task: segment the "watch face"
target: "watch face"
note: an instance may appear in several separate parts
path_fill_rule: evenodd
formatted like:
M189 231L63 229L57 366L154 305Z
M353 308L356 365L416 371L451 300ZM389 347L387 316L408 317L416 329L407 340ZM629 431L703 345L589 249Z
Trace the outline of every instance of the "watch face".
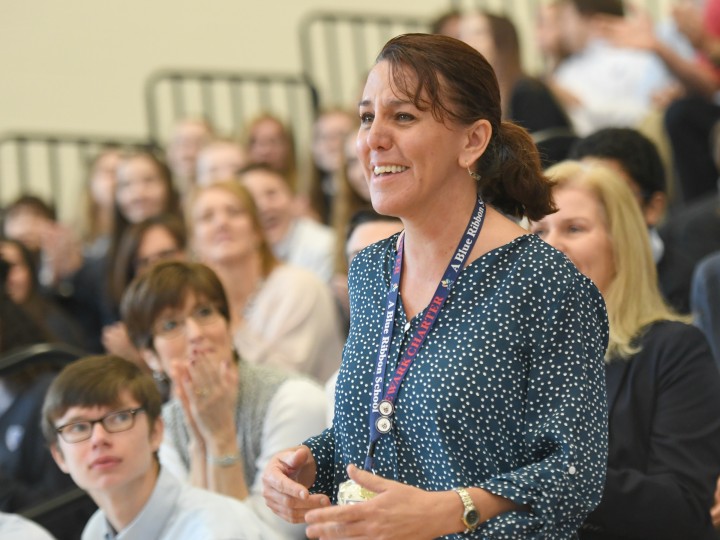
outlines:
M468 526L474 526L478 524L479 520L479 516L476 510L468 510L465 515L466 522Z

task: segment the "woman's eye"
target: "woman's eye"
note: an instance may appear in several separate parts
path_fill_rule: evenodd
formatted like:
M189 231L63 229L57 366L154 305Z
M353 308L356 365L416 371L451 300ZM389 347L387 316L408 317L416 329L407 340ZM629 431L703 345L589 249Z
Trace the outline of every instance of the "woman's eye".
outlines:
M542 239L546 234L546 231L543 229L536 229L531 232Z
M406 113L399 113L397 116L397 120L405 122L410 121L414 119L414 116L410 114Z
M162 321L160 325L160 327L163 332L167 332L172 331L178 327L179 326L179 322L175 319L167 319L163 321Z
M198 319L205 319L209 318L213 316L215 312L213 306L201 306L196 309L194 316Z
M370 113L361 113L360 118L361 124L366 124L371 123L374 119L374 115Z

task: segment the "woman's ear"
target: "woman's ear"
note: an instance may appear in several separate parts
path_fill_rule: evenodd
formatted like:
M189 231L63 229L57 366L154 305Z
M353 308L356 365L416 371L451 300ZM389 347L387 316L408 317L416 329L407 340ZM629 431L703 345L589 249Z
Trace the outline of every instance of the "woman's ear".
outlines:
M479 119L466 128L466 132L465 144L461 151L458 161L459 165L463 168L473 165L482 155L489 144L492 134L492 127L490 123L487 119Z

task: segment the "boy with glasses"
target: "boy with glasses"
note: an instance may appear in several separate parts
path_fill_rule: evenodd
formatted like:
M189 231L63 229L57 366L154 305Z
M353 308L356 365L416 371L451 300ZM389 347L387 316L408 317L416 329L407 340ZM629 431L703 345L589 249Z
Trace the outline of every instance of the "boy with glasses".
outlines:
M183 484L159 466L157 454L162 438L161 397L152 379L132 363L115 356L95 356L81 359L66 367L52 383L47 393L43 409L42 429L56 463L66 473L70 474L77 485L88 492L99 508L84 530L82 539L120 540L137 538L168 539L256 539L275 538L243 504L232 499Z

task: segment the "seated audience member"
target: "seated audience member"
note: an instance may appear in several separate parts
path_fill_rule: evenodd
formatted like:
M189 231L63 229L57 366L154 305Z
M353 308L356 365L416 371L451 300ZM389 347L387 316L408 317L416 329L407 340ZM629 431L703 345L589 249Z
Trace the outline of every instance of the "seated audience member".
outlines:
M268 113L259 115L246 126L243 137L250 164L266 164L283 175L294 191L298 189L298 184L294 138L291 130L277 117Z
M675 82L660 59L650 52L631 48L622 48L611 45L603 35L603 26L608 16L624 17L624 10L622 0L563 0L560 6L560 17L564 47L570 54L558 66L553 76L553 85L559 89L565 101L565 107L579 136L584 136L604 127L635 127L652 111L654 94L666 89Z
M537 9L534 21L534 43L537 47L543 60L544 65L543 76L551 76L554 72L558 64L570 54L566 49L562 38L561 15L561 7L563 0L550 0L537 3Z
M120 149L113 147L105 147L89 162L87 178L81 196L81 213L78 217L78 228L86 257L99 258L108 251L114 215L114 198L117 168L120 161L121 153Z
M48 365L25 364L14 368L4 369L0 375L0 511L17 512L45 501L72 488L72 483L57 470L45 445L40 430L41 407L44 395L55 373ZM17 305L8 296L5 289L5 280L9 272L9 265L0 258L0 357L28 346L48 341L42 329Z
M286 179L278 172L266 165L259 164L247 167L240 174L241 183L248 189L257 207L264 234L275 255L280 261L309 270L325 282L329 282L333 274L333 261L335 246L335 239L332 229L309 218L297 215L294 194Z
M118 266L118 255L122 238L128 227L152 217L165 213L180 216L177 192L173 187L169 167L153 153L145 150L136 150L123 153L118 167L115 194L115 208L109 249L103 258L85 260L82 265L60 283L58 289L67 291L63 305L82 325L89 340L87 351L103 351L101 340L103 328L119 321L119 305L122 292L113 286L127 270Z
M330 223L337 190L337 176L341 168L344 149L344 142L348 134L355 131L355 116L343 109L331 109L320 113L313 125L312 145L311 147L314 172L310 188L310 201L314 211L323 223Z
M713 98L720 89L720 67L710 58L720 47L720 0L707 0L703 8L696 2L687 1L677 2L672 11L675 25L687 38L696 54L687 58L663 42L655 30L649 13L641 12L630 18L607 22L606 34L615 45L639 48L656 54L682 85L680 90L671 97L680 99L670 105L666 115L666 125L674 153L674 159L679 176L679 187L684 203L696 201L705 196L717 194L717 171L710 156L708 141L710 131L715 121L720 120L720 108Z
M662 228L660 232L664 239L683 251L695 266L703 258L715 252L720 250L720 192L717 193L705 195L676 211ZM714 124L711 141L715 166L720 172L720 120ZM719 182L716 171L715 178Z
M353 259L361 250L402 230L403 226L399 218L377 214L372 208L358 210L352 215L348 224L343 255L345 259L345 268L349 268ZM337 275L333 284L337 296L343 309L347 324L349 324L349 317L348 276L347 272Z
M214 131L212 126L206 119L189 117L176 122L166 149L166 160L172 173L172 177L175 183L174 187L180 192L184 192L195 185L195 176L197 168L197 156L204 145L212 139Z
M235 352L231 327L231 308L220 280L208 267L198 263L166 262L155 266L131 284L123 302L123 315L132 340L154 371L162 372L171 379L174 396L162 412L167 426L160 462L181 478L189 477L192 484L246 501L255 513L287 538L302 538L302 528L292 527L273 515L263 502L261 494L261 475L265 464L275 452L324 428L326 403L321 388L310 380L249 363Z
M147 271L151 265L164 260L186 260L187 236L184 224L180 218L171 214L161 214L130 226L125 232L119 244L116 266L115 280L111 285L113 296L121 298L130 282L137 276ZM126 326L121 320L103 328L102 341L107 352L135 362L142 368L147 368L139 353L132 344L127 334Z
M720 251L700 261L695 270L692 282L691 297L691 305L696 324L702 330L709 342L717 365L720 370Z
M36 266L35 259L25 245L15 240L0 240L0 258L9 264L9 272L6 285L8 294L13 301L27 312L39 327L43 328L47 332L49 341L67 344L80 349L84 348L86 344L86 339L81 327L51 298L41 293Z
M463 16L461 27L461 39L483 54L492 66L497 77L501 98L503 120L510 120L526 128L531 134L538 147L544 168L566 158L569 148L576 138L569 118L547 85L539 79L529 76L525 73L521 64L520 43L515 25L509 18L484 11L474 11Z
M548 169L547 174L555 182L554 199L559 211L531 224L531 230L564 253L598 287L606 302L610 327L610 341L606 356L606 373L609 420L609 458L604 492L600 504L589 516L581 531L581 538L602 539L633 538L712 539L710 511L716 480L720 471L720 377L704 336L669 308L660 295L650 247L640 211L628 186L609 168L575 162L564 162Z
M34 522L16 514L11 514L0 512L0 537L4 540L54 540L53 536L47 531Z
M342 164L338 174L338 183L331 221L335 234L335 273L346 277L348 272L347 260L343 249L346 240L349 223L352 216L360 210L371 210L370 194L361 163L358 158L356 146L357 133L353 131L345 138Z
M689 313L690 285L694 264L681 247L663 240L658 232L657 228L664 216L667 204L666 173L658 151L653 142L639 132L631 128L607 128L598 131L578 141L570 151L571 158L591 162L601 163L611 168L626 182L639 205L645 224L650 236L650 243L659 281L659 287L665 298L674 309L681 313Z
M457 39L460 39L460 28L462 13L456 9L451 9L435 16L430 23L430 34L436 34L443 35Z
M42 429L47 443L58 466L92 497L99 508L87 524L82 535L82 540L105 540L112 538L167 540L192 539L275 539L274 534L258 520L246 506L231 498L189 486L179 481L159 463L157 454L163 437L163 422L161 416L161 398L151 379L134 364L116 356L90 356L74 362L61 371L48 390L43 407Z
M238 178L240 171L247 165L248 157L242 146L234 140L220 138L207 143L198 154L197 159L196 184L200 186L206 186L218 181L228 181Z
M322 383L339 367L343 343L340 316L329 287L309 271L279 262L272 253L264 234L255 204L248 190L236 182L218 183L195 192L189 202L188 222L193 250L198 259L208 265L217 273L227 293L230 305L230 322L235 344L241 356L251 364L262 364L308 375Z
M3 211L3 236L21 242L39 258L43 243L43 237L47 229L56 223L56 214L53 208L38 197L31 195L22 195L6 206Z
M381 215L371 209L357 211L351 218L347 230L347 237L344 248L347 268L351 264L356 255L362 250L373 244L389 237L403 229L402 223L397 217ZM334 287L346 318L346 326L349 327L350 313L348 286L348 274L336 275ZM336 372L327 382L325 386L329 402L328 425L332 425L335 385L338 373Z

